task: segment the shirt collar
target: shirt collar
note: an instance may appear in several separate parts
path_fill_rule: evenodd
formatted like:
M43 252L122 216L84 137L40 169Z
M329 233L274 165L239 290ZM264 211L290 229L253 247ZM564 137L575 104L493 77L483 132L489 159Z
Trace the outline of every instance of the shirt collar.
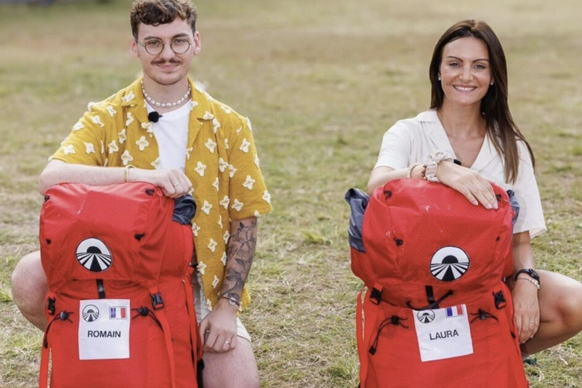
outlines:
M137 119L141 122L148 122L146 104L142 89L142 84L141 84L143 77L140 77L124 90L124 92L121 96L121 106L128 107L134 107L134 113ZM192 92L192 105L193 103L192 113L194 117L200 120L211 120L215 117L210 113L210 100L212 97L205 92L199 90L191 79L188 79Z
M450 152L454 157L458 159L455 154L444 128L438 117L436 110L432 109L418 114L416 120L423 123L428 136L437 147L437 149ZM478 155L471 168L476 171L480 171L492 160L497 156L497 153L490 137L489 131L486 135Z

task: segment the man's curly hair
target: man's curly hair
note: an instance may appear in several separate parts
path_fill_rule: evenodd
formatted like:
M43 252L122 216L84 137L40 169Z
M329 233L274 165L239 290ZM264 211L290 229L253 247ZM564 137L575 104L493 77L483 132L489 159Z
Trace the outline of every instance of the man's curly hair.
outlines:
M197 13L193 4L187 0L136 0L132 5L130 16L131 27L133 36L137 39L138 33L138 27L140 23L156 26L163 24L172 23L178 17L190 24L193 34L196 30L196 25Z

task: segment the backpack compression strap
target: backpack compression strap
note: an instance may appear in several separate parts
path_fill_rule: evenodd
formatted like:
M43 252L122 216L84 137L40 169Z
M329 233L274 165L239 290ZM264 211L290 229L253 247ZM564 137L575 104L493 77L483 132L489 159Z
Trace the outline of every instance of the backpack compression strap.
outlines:
M150 289L150 293L155 316L157 317L162 327L165 339L167 352L168 353L170 368L172 388L176 388L176 383L175 360L170 329L168 321L166 315L164 311L164 303L157 287L153 287L155 288Z
M196 318L194 306L195 304L193 296L192 283L192 272L193 270L190 266L190 273L186 273L183 278L184 289L185 293L186 301L190 324L191 334L191 343L193 350L193 357L198 385L198 388L203 388L202 373L204 368L202 343L198 325Z
M375 287L366 291L364 295L364 300L362 303L362 294L364 290L360 291L357 298L356 324L357 336L357 344L360 361L360 387L365 388L368 369L368 354L369 350L367 347L370 341L379 311L380 297L373 297L379 290L380 296L384 288L380 285L375 283ZM364 315L364 309L366 310Z
M39 379L39 388L48 388L49 368L49 364L51 349L48 338L48 334L51 326L57 319L68 319L68 313L62 312L55 316L55 307L54 303L55 299L55 295L49 292L46 298L47 304L47 316L53 316L52 320L48 322L47 326L44 331L42 345L41 359Z

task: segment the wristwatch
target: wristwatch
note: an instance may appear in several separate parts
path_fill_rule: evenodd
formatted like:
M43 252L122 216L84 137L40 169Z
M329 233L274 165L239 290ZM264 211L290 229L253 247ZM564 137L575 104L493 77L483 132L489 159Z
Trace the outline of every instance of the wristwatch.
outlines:
M519 270L515 275L514 280L517 281L518 275L522 273L524 273L530 276L530 277L538 282L538 284L541 284L539 274L534 270L530 268L524 269L526 268Z

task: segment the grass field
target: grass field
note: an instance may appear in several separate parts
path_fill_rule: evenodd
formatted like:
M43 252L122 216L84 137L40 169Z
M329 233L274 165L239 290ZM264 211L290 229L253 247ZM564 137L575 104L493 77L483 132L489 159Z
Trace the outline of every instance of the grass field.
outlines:
M500 36L509 61L510 101L514 117L532 145L537 157L537 174L549 231L533 243L539 267L558 271L582 281L582 259L582 89L580 21L582 6L579 0L540 0L442 1L265 0L198 1L203 49L195 63L191 76L205 83L210 94L252 118L264 173L273 198L274 212L261 220L259 250L250 279L253 306L243 317L251 333L264 387L357 387L358 364L355 343L355 297L362 283L350 273L346 228L349 208L342 198L349 187L364 187L377 156L382 134L398 119L410 117L429 107L428 65L434 44L446 27L463 18L486 19ZM91 101L99 101L133 81L141 66L129 56L128 1L112 1L105 3L65 3L47 7L0 6L0 265L0 387L33 387L36 383L42 335L20 316L11 299L10 274L20 257L37 248L38 216L42 198L36 191L37 178L47 160ZM582 336L537 355L537 365L526 367L532 387L582 387Z

